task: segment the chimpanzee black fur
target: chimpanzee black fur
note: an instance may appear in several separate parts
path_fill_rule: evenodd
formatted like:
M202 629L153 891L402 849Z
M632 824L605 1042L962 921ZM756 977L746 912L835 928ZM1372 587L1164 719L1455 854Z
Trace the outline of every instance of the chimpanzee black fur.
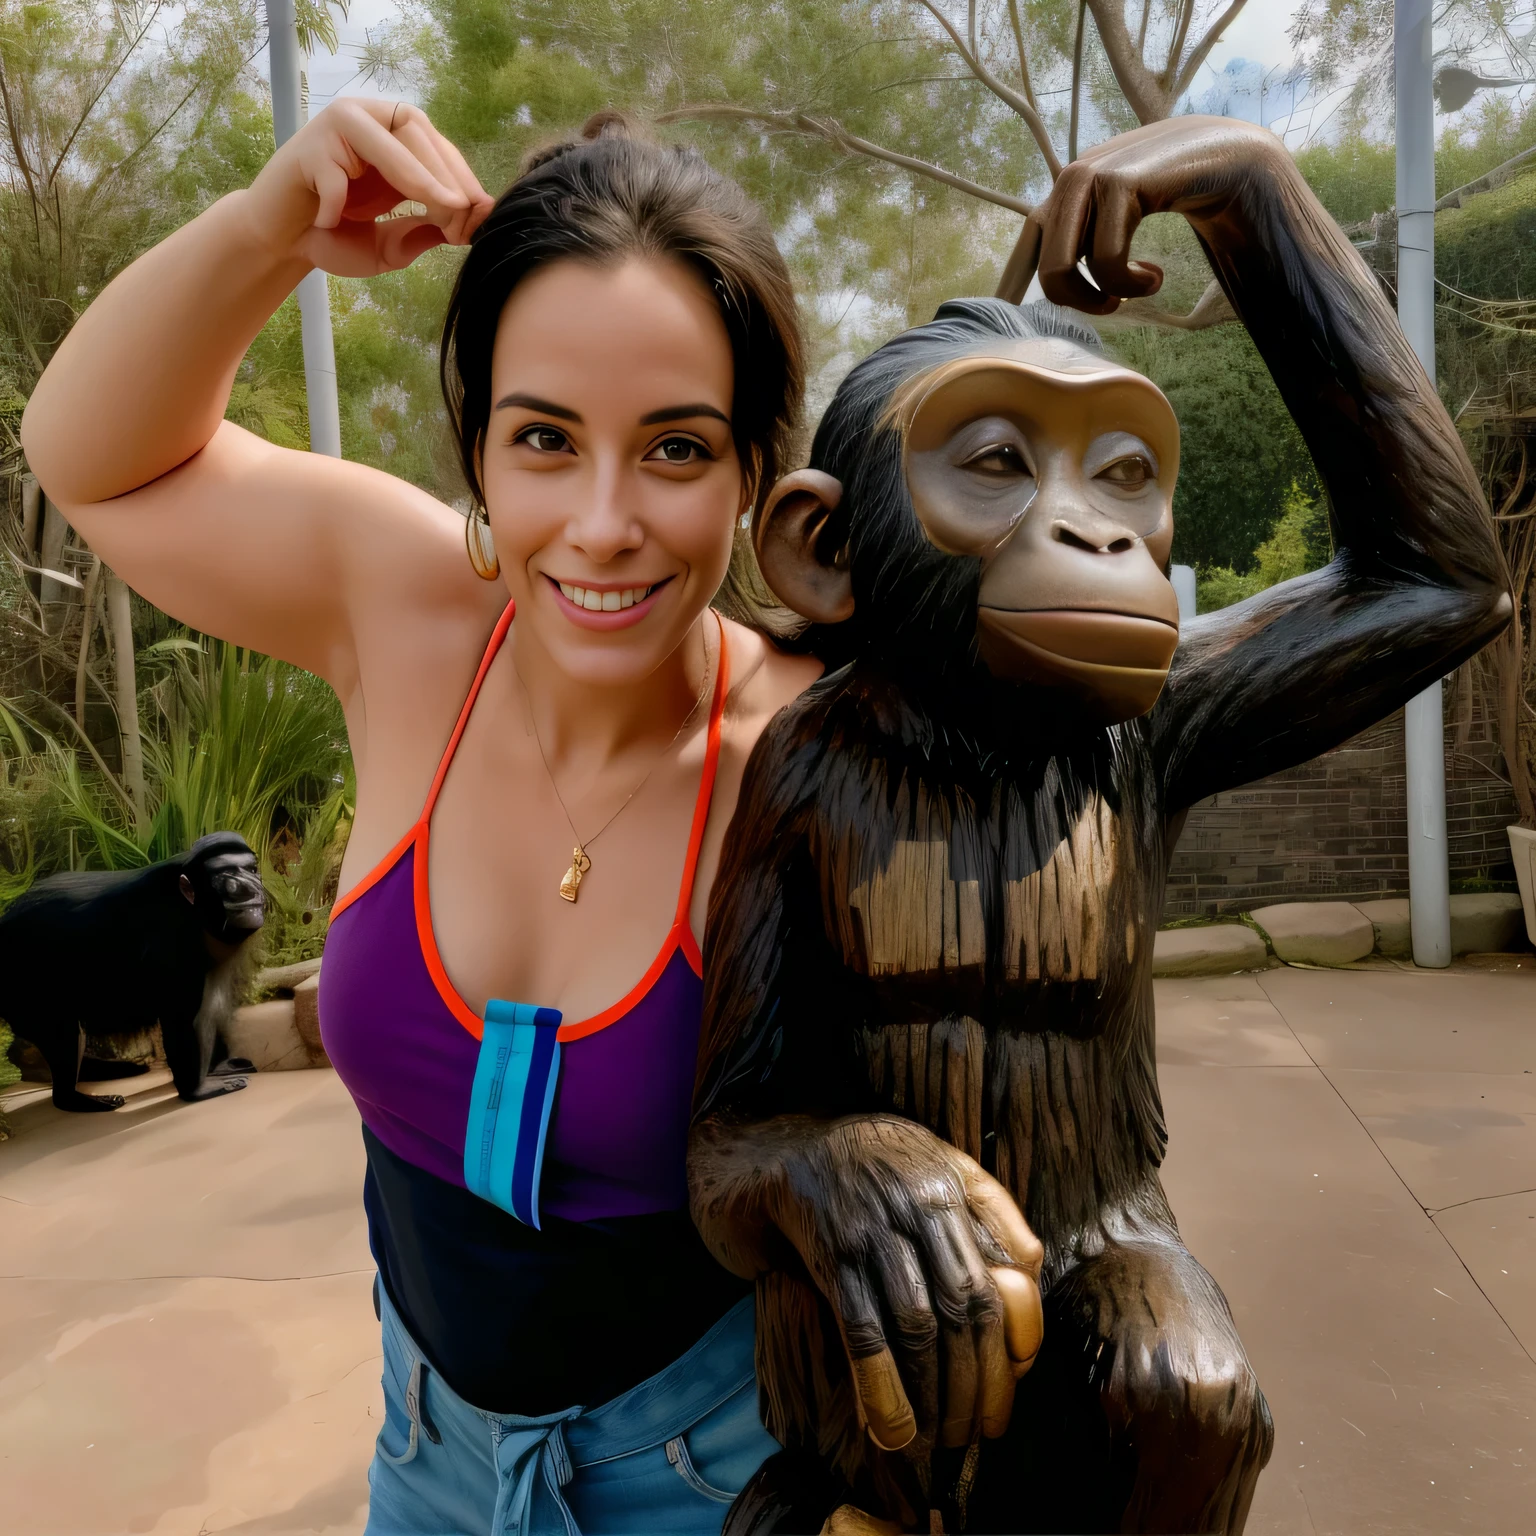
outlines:
M814 553L852 576L853 616L812 635L811 649L841 664L769 724L749 762L711 898L705 953L706 1002L689 1184L695 1221L722 1263L757 1280L759 1390L766 1426L788 1449L762 1468L727 1519L727 1532L813 1531L839 1500L916 1530L939 1508L946 1529L994 1532L1241 1532L1274 1428L1220 1288L1184 1247L1157 1174L1167 1142L1154 1058L1152 954L1169 861L1187 810L1198 799L1303 761L1379 719L1498 634L1509 616L1508 580L1475 474L1447 416L1367 270L1281 150L1246 128L1184 119L1115 139L1065 172L1050 212L1076 198L1078 225L1046 230L1046 294L1112 304L1145 276L1122 261L1136 218L1164 210L1185 213L1277 383L1327 486L1337 553L1330 565L1186 625L1160 698L1146 715L1107 726L1086 726L1036 687L994 680L976 658L978 561L940 553L918 528L889 407L908 377L965 352L997 353L1029 333L1083 334L1065 316L990 300L958 301L855 368L822 421L810 463L842 486ZM959 1147L1006 1187L1044 1247L1044 1342L1000 1439L946 1440L932 1427L948 1384L935 1353L996 1315L999 1300L974 1262L946 1279L946 1248L926 1233L965 1210L947 1147ZM902 1452L872 1445L849 1372L892 1350L919 1426ZM1081 254L1099 286L1070 285Z
M248 1061L213 1062L223 1048L220 1033L237 1003L245 945L263 922L263 894L255 856L238 834L220 831L199 839L187 852L136 872L62 873L39 881L0 917L0 1013L17 1037L37 1046L52 1072L54 1106L77 1113L121 1108L122 1096L83 1094L76 1084L141 1074L144 1065L84 1056L85 1035L132 1035L160 1023L164 1050L180 1097L191 1102L245 1087L244 1077L224 1075L233 1070L252 1070Z

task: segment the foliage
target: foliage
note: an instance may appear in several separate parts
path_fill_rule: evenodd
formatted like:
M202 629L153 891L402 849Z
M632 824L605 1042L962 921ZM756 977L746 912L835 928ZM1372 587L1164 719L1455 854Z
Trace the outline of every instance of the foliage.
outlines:
M1326 508L1304 492L1299 483L1293 480L1284 498L1281 513L1269 537L1255 550L1253 569L1241 574L1224 565L1202 569L1197 589L1197 610L1202 613L1217 610L1326 564L1331 557L1331 539Z
M212 830L238 831L258 853L269 900L268 954L300 959L319 947L355 800L355 783L339 705L325 683L296 667L225 644L181 636L148 648L142 659L152 679L141 694L149 816L141 827L109 767L99 760L82 762L75 742L8 711L14 727L0 747L0 894L11 899L35 877L64 868L131 869L170 856Z

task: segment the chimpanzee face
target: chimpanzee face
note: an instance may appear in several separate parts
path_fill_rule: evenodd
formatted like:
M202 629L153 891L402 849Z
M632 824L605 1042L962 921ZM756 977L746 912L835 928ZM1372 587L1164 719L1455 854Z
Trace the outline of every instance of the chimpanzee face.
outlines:
M915 376L892 405L904 442L903 467L914 511L929 541L942 552L981 560L976 633L981 660L996 677L1066 689L1093 717L1110 724L1148 711L1162 688L1178 639L1178 603L1165 571L1173 539L1171 504L1179 451L1178 423L1166 399L1149 381L1060 339L999 342Z
M263 891L255 855L248 849L231 849L228 845L191 860L178 879L181 893L197 912L207 935L223 943L238 945L263 926Z
M1156 703L1178 642L1178 602L1166 574L1173 533L1171 506L1179 459L1178 423L1166 399L1151 382L1064 338L992 335L962 350L948 350L900 380L878 411L848 412L839 429L872 461L891 453L891 478L860 480L862 505L840 512L845 484L819 468L797 471L781 479L760 510L753 529L760 562L770 586L788 605L823 627L845 623L855 612L849 547L828 551L857 522L867 527L860 548L908 549L901 519L929 557L897 555L874 575L879 624L901 625L902 614L925 602L928 627L940 601L969 650L996 679L1050 688L1089 720L1109 725L1142 715Z

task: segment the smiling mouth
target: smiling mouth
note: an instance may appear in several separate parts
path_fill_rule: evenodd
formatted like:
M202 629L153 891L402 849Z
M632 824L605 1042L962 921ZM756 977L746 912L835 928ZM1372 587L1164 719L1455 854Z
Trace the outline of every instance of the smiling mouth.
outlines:
M643 601L664 586L671 578L665 578L657 583L603 591L550 578L569 602L590 612L616 612L630 608Z

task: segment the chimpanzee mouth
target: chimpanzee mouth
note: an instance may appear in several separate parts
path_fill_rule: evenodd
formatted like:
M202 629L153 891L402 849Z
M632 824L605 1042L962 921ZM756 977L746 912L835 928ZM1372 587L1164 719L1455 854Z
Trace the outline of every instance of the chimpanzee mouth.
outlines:
M226 909L224 926L228 929L251 931L259 929L264 925L264 913L263 902L259 901Z

